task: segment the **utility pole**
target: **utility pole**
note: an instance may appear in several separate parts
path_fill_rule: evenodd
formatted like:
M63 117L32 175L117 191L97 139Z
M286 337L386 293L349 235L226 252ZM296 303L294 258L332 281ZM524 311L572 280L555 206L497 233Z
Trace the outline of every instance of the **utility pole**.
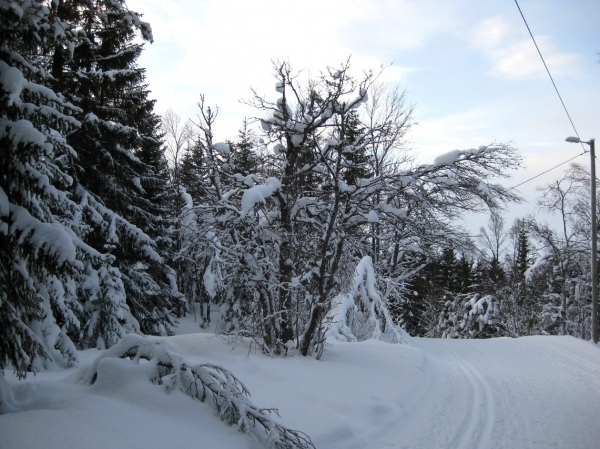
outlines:
M598 343L598 272L597 249L597 222L596 213L597 209L596 190L595 149L595 138L588 141L582 141L577 137L568 137L565 141L575 143L584 143L590 146L591 201L591 273L592 295L592 305L591 328L592 341L596 344Z
M591 197L592 245L592 265L591 269L592 287L592 315L591 326L592 340L594 343L598 343L598 277L597 273L598 269L597 264L597 225L596 212L597 208L596 195L595 152L595 139L590 139L589 143L590 147L591 165Z

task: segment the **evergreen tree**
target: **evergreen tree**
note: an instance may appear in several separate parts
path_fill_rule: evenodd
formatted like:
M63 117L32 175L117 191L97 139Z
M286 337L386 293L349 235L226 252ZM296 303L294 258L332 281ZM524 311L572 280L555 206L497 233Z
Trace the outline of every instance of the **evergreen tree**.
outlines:
M193 203L197 203L204 200L205 193L204 182L205 184L204 161L204 156L201 148L198 143L196 143L183 153L181 164L181 184L191 196Z
M493 295L482 295L478 293L457 294L453 299L447 301L444 306L438 325L438 335L444 338L487 338L507 336L506 326L500 309L500 305L497 300Z
M252 174L256 175L258 171L259 160L256 151L258 140L254 131L249 127L248 120L244 118L242 126L238 133L238 141L230 145L231 151L231 160L233 164L232 171L234 173L239 173L245 177Z
M0 1L0 284L0 370L10 364L20 376L39 367L42 360L73 360L74 351L64 331L69 325L78 326L77 320L70 311L76 301L75 280L81 267L85 249L77 248L66 224L77 213L77 207L69 198L68 191L72 182L75 153L65 142L64 135L76 128L78 122L67 116L77 109L49 88L51 77L41 62L40 55L61 41L51 30L61 24L52 17L50 9L41 2L14 2ZM58 323L54 318L53 309L62 312Z
M80 203L86 205L87 225L91 228L85 234L85 241L96 247L102 247L115 257L113 272L120 277L128 304L142 331L151 334L170 334L173 323L170 311L185 299L177 290L173 270L164 263L155 240L164 233L164 198L166 178L157 117L152 113L154 101L148 99L148 91L144 81L144 70L137 67L136 61L142 50L142 45L133 43L138 29L146 40L152 40L150 26L141 21L138 14L128 10L123 1L98 0L80 5L76 2L61 4L65 15L75 17L77 26L85 32L73 50L73 56L60 71L56 64L62 59L55 57L53 70L66 96L80 108L76 116L83 125L69 137L69 142L79 153L79 185L75 190ZM101 302L109 299L105 295L101 301L89 302L92 311L104 307Z
M62 85L50 72L48 53L66 51L68 57L82 35L63 13L63 2L53 2L50 8L40 2L20 1L1 1L0 6L0 88L0 165L2 173L0 187L0 325L2 335L0 347L0 369L10 363L19 375L40 368L44 362L68 363L73 360L75 351L73 341L79 343L93 341L93 345L103 346L112 344L126 332L139 330L125 302L120 274L113 269L114 256L103 253L104 248L91 246L81 239L91 229L84 218L91 196L77 181L77 152L67 141L82 125L75 117L82 110L51 87ZM101 299L102 305L92 310L89 304ZM51 58L53 64L62 60L62 54ZM52 74L61 74L53 65Z
M511 272L511 277L519 282L525 280L525 274L531 263L531 251L527 228L526 221L518 219L513 226L512 233L516 244L514 260Z
M361 145L361 140L368 129L361 121L357 110L353 109L348 112L348 114L340 118L344 123L342 124L348 145L359 145L356 150L345 154L345 163L347 167L344 174L344 182L349 185L354 185L360 179L367 179L373 177L373 171L370 166L370 159L368 153L368 147L365 145Z

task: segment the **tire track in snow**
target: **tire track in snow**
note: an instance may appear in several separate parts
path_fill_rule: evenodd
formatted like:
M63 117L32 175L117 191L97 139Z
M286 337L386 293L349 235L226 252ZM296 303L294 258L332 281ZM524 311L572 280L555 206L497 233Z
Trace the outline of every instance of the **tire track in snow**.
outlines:
M454 449L468 449L485 448L490 447L491 435L494 418L494 411L493 394L491 389L487 382L479 372L467 362L462 359L454 349L444 343L438 341L438 343L456 364L468 380L470 386L472 397L471 405L466 421L463 426L454 445Z

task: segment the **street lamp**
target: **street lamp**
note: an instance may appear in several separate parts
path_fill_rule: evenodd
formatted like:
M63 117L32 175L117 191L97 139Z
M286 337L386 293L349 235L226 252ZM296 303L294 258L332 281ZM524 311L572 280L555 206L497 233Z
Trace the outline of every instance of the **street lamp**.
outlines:
M591 163L591 215L592 229L591 246L591 258L592 264L591 271L592 293L592 320L591 325L592 341L598 344L598 294L597 263L597 245L596 198L596 186L595 163L595 138L588 141L583 141L576 137L569 137L564 140L574 143L583 143L589 145L590 149Z

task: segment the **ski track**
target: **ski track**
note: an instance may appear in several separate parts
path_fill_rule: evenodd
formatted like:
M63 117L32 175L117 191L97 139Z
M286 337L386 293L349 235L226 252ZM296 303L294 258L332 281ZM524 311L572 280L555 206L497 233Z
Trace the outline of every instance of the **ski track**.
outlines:
M424 413L429 415L430 434L426 440L414 441L402 447L448 449L528 449L565 448L600 449L600 431L595 418L600 411L600 382L592 379L600 379L600 352L580 340L575 347L568 337L527 337L519 339L462 340L414 339L414 346L421 348L430 360L429 367L434 370L431 391L423 400ZM447 439L433 438L433 433L446 432ZM447 415L449 402L455 405ZM415 422L407 426L417 428Z
M584 371L592 370L600 375L600 364L597 363L595 364L586 359L574 354L567 351L561 348L555 346L553 347L549 347L546 349L558 356L560 361L560 358L565 359L571 363L569 365L574 368L576 365L579 369L583 368ZM556 360L553 356L552 358Z
M330 434L323 447L351 449L357 448L448 449L540 449L555 448L600 449L600 431L594 423L600 408L600 382L590 382L590 374L598 373L600 379L600 358L594 358L594 352L586 352L583 342L573 350L568 338L557 337L551 340L547 338L527 337L520 339L460 340L414 339L412 345L423 352L422 374L412 390L389 391L387 402L369 406L380 411L377 418L366 421L343 441L342 428L335 436Z
M494 416L494 409L493 394L489 385L478 370L473 367L470 363L464 361L452 347L445 342L438 341L438 344L448 355L452 361L456 364L467 380L470 388L471 400L467 418L459 432L457 439L452 447L456 449L483 448L490 447L490 440Z

